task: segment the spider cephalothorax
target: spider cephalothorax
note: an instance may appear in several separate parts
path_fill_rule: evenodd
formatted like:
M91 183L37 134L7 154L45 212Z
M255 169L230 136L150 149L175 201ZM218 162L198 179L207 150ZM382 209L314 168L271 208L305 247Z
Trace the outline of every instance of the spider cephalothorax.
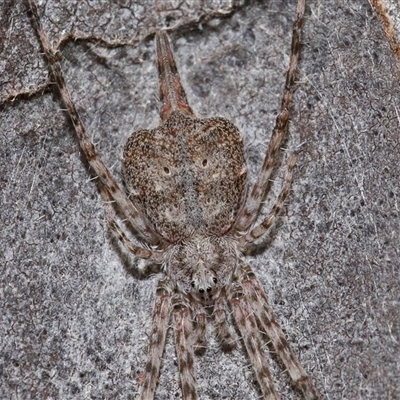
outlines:
M180 244L173 245L168 252L167 260L165 264L165 271L168 276L173 277L177 288L183 293L190 293L200 301L207 303L211 302L217 298L222 288L229 284L232 274L238 264L238 256L233 239L228 238L196 236L196 235Z

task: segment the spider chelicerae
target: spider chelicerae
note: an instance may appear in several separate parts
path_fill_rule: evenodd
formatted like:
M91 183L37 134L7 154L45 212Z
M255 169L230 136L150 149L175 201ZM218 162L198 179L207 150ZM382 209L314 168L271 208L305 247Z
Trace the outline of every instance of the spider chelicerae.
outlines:
M253 368L264 399L278 399L265 357L263 334L268 337L296 387L306 400L316 399L317 395L305 371L293 353L268 303L264 290L245 259L245 255L258 239L262 237L275 221L289 192L295 160L295 156L290 156L282 190L267 217L254 227L279 151L288 129L289 113L300 46L300 37L305 5L305 0L298 0L297 18L294 24L290 62L280 109L261 170L252 189L247 191L247 168L242 138L237 128L227 119L218 117L198 119L187 102L166 33L162 31L156 33L156 40L161 106L161 123L156 129L135 131L126 142L123 158L123 173L128 191L122 190L101 159L87 135L64 81L57 52L52 47L41 25L39 16L34 0L29 1L34 23L50 68L73 123L82 149L89 163L99 177L98 183L100 192L105 201L108 222L116 236L135 257L145 261L142 266L156 265L163 276L157 286L147 364L140 399L154 399L170 319L172 317L182 393L184 400L197 398L195 371L195 357L206 350L206 325L209 320L215 325L217 338L223 350L234 349L236 342L229 328L227 314L231 312ZM146 246L137 245L130 240L116 220L113 205L117 205L140 239L145 242Z

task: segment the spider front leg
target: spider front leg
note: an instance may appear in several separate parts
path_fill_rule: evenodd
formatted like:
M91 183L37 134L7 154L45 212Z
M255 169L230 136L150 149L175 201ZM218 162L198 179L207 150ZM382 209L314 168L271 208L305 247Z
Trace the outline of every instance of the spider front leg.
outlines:
M193 306L196 317L196 325L193 336L196 338L194 342L195 349L194 352L197 356L203 355L206 351L207 347L206 335L207 317L206 311L202 305L198 302L194 302Z
M172 298L171 291L166 281L159 281L156 293L156 298L154 306L151 332L149 342L148 359L145 372L145 380L141 391L140 400L153 400L159 376L162 357L164 351L166 338L171 311L171 300Z
M233 350L236 346L236 342L229 329L227 318L227 311L226 298L225 289L223 291L216 301L214 308L214 312L216 331L216 336L218 340L223 351L229 351Z
M193 327L191 311L185 303L182 295L176 293L176 296L173 300L173 323L176 348L183 400L197 400L197 386L194 369L193 332Z
M272 378L266 362L266 355L263 348L256 320L253 314L253 312L245 296L242 286L238 283L234 282L230 290L229 296L229 300L235 321L243 340L246 350L259 384L265 400L278 400L279 397L275 390Z
M288 343L283 332L276 319L272 309L269 305L267 297L261 285L249 265L242 269L243 278L242 283L244 293L250 304L250 306L262 329L270 339L277 354L282 361L288 371L291 378L298 390L301 391L305 400L316 400L318 397L312 385L308 376L293 352Z

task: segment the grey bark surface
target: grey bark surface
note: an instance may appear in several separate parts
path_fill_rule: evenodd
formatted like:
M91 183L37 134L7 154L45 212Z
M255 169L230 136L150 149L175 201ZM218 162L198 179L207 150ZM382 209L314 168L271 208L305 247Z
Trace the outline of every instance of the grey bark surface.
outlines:
M251 264L265 286L271 304L293 348L323 396L328 399L400 399L399 368L400 353L399 214L399 69L379 21L367 1L308 1L297 89L294 97L288 147L264 208L272 205L282 181L285 159L293 149L300 152L286 209L267 241L266 250L255 257ZM134 261L112 237L106 223L102 202L56 90L47 89L48 72L23 2L4 1L0 11L3 30L0 42L0 142L1 199L0 218L0 306L0 399L137 399L144 366L157 276L138 280L128 269ZM53 2L39 3L46 31L55 42L62 40L63 68L66 80L88 132L111 171L120 179L120 159L126 138L137 129L155 127L158 123L158 87L153 32L168 25L179 70L192 108L200 117L225 116L238 125L245 140L251 182L258 173L279 106L290 50L291 29L295 13L295 1L201 2L191 7L184 2L130 3ZM196 359L200 399L258 399L260 394L241 346L232 353L222 354L210 331L210 346L205 356ZM181 398L173 341L170 333L156 398ZM299 398L290 386L289 378L273 354L269 362L282 399ZM111 49L89 41L94 36L105 41L125 40L131 43ZM78 41L64 39L69 36L82 38ZM14 97L18 92L35 94Z

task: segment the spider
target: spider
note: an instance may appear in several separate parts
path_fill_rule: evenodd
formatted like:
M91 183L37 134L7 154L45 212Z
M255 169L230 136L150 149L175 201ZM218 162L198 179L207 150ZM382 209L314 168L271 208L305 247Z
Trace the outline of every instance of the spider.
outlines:
M265 359L262 334L268 336L278 356L282 361L296 387L306 400L317 399L317 395L305 371L293 353L274 315L262 286L245 260L244 254L267 232L277 217L289 192L295 161L295 155L290 156L283 187L271 211L261 223L254 226L276 162L277 155L288 129L289 111L300 46L300 36L306 0L298 0L297 18L294 24L290 62L280 109L261 171L252 189L247 191L247 167L242 138L238 130L229 120L219 117L198 119L189 105L181 83L167 35L164 31L156 32L156 43L161 105L161 124L155 129L137 131L130 136L124 148L123 171L127 191L122 190L101 159L87 135L64 80L57 52L53 49L42 27L34 0L28 0L36 29L50 69L75 128L80 145L89 163L98 176L99 190L105 202L108 223L118 239L135 257L145 261L136 268L145 271L148 266L156 265L163 277L158 283L154 308L147 363L140 398L146 400L154 398L170 319L172 318L183 400L197 399L196 379L194 370L195 356L204 353L206 346L206 325L209 320L215 325L217 338L223 350L233 350L236 342L229 329L227 313L231 312L253 368L264 399L279 399ZM132 242L116 220L113 204L118 207L132 227L137 237L147 244L141 246Z

